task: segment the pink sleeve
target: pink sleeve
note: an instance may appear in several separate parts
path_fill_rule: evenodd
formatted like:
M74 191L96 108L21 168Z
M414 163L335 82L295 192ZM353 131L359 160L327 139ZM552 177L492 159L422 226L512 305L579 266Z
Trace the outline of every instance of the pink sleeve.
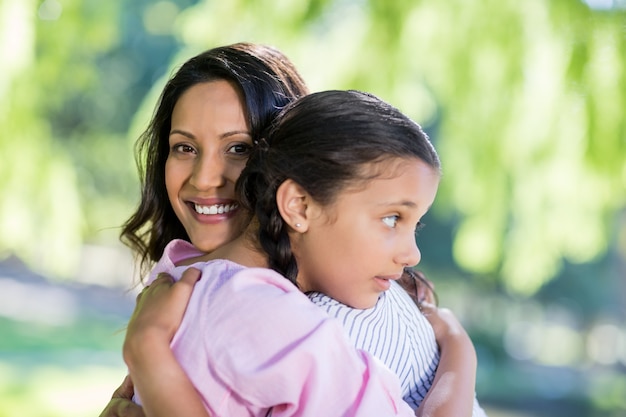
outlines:
M159 273L171 273L176 264L177 263L185 259L203 255L204 253L200 251L194 246L191 243L181 239L174 239L166 245L162 256L151 271L147 283L148 284L155 280Z
M413 416L413 412L402 399L398 378L380 362L365 352L355 350L338 321L329 317L283 277L270 270L256 268L242 270L225 282L216 292L211 313L203 317L203 332L206 336L205 346L214 365L216 374L223 384L232 388L248 403L261 408L277 404L273 410L272 417L285 416Z

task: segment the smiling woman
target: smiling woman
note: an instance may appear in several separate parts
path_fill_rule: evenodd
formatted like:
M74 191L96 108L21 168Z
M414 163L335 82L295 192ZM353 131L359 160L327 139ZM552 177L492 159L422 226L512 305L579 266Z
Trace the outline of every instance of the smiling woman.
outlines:
M249 221L249 214L240 209L235 197L235 184L247 161L253 142L245 115L243 98L231 82L219 80L195 85L183 94L174 107L169 142L170 150L165 166L167 191L173 210L197 248L205 252L209 252L239 236Z
M150 124L137 143L136 148L142 182L142 197L138 208L122 228L121 239L138 255L144 273L160 258L167 243L174 239L183 239L192 242L205 250L218 244L213 232L229 241L237 229L241 227L242 216L233 200L234 183L245 162L252 141L260 138L261 133L275 116L286 104L309 91L291 62L279 51L271 47L246 43L239 43L206 51L186 61L165 86ZM204 216L204 211L220 210L219 204L228 215ZM206 190L206 180L216 183L216 190ZM180 178L171 168L174 164L183 168ZM169 174L168 181L178 184L180 195L165 180ZM166 164L171 167L166 174Z

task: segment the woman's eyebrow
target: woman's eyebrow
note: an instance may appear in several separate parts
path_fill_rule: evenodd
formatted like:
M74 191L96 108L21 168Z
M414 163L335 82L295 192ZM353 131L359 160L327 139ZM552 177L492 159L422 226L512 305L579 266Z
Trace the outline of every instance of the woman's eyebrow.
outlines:
M240 134L244 135L251 136L250 132L246 130L236 130L232 131L229 131L221 134L219 137L221 139L236 135L240 135ZM196 137L191 133L178 129L172 129L169 134L169 136L171 136L175 134L179 134L189 138L192 139L196 139Z
M233 131L229 131L224 133L220 135L220 138L225 138L231 136L242 134L244 135L251 136L251 134L249 131L245 130L235 130Z
M179 134L189 138L191 139L195 139L195 136L192 134L188 132L178 129L172 129L169 134L169 136L171 136L175 134Z

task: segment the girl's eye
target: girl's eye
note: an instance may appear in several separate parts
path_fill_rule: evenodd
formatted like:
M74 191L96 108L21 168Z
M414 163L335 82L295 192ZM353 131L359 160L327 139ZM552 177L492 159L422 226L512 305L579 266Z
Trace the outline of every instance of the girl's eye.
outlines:
M415 235L417 236L419 232L425 225L424 223L420 222L419 221L415 229Z
M252 148L252 146L248 144L244 143L239 143L232 145L227 151L227 152L232 154L244 156L248 156Z
M397 215L390 215L392 216L387 216L382 218L383 223L385 223L388 227L393 228L395 228L399 219L399 216Z

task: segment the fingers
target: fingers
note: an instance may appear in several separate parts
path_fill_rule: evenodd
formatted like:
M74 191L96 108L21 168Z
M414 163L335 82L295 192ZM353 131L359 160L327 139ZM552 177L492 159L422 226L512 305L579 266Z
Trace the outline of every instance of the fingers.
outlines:
M421 271L417 270L413 270L414 276L416 282L418 302L420 303L425 302L437 305L437 299L434 290L434 286L433 282L426 278L425 274Z
M171 285L175 282L174 278L170 275L166 273L159 273L155 279L149 284L144 287L141 292L136 296L136 302L139 302L143 294L151 288L157 287L164 284Z
M196 282L200 279L201 275L201 271L195 268L189 268L184 271L182 277L178 282L188 285L194 286ZM170 285L176 283L175 279L170 274L166 273L159 273L154 281L150 284L145 286L144 290L146 290L150 287L152 287L165 284Z
M150 284L145 287L147 288L153 285L170 284L170 285L175 282L174 278L170 275L166 273L159 273L154 281Z
M146 302L149 298L162 298L169 293L172 300L178 300L175 305L185 306L189 300L193 291L194 286L201 279L201 271L195 268L189 268L183 272L182 277L177 282L170 274L164 273L160 273L150 284L145 286L141 292L137 295L136 302L137 306ZM152 301L153 305L156 302Z
M119 398L126 399L130 400L134 394L134 387L130 375L127 375L120 386L113 392L112 398Z
M419 311L420 310L424 316L427 316L437 311L438 307L434 304L427 301L423 301L418 304Z
M145 417L142 407L127 399L113 398L102 412L99 417Z
M427 281L428 285L423 283L418 286L418 298L421 302L425 302L435 304L434 287L430 281Z
M187 300L191 297L191 294L195 285L201 277L201 272L197 269L193 268L189 268L183 272L183 274L181 278L178 282L174 284L173 289L176 294L180 297L182 297Z
M142 408L131 401L134 393L134 387L130 375L127 375L121 385L114 392L111 400L100 415L100 417L145 417L145 415Z
M191 285L193 287L196 283L201 277L201 271L195 268L188 268L183 274L179 282Z
M132 402L126 402L121 405L120 417L145 417L142 407Z

